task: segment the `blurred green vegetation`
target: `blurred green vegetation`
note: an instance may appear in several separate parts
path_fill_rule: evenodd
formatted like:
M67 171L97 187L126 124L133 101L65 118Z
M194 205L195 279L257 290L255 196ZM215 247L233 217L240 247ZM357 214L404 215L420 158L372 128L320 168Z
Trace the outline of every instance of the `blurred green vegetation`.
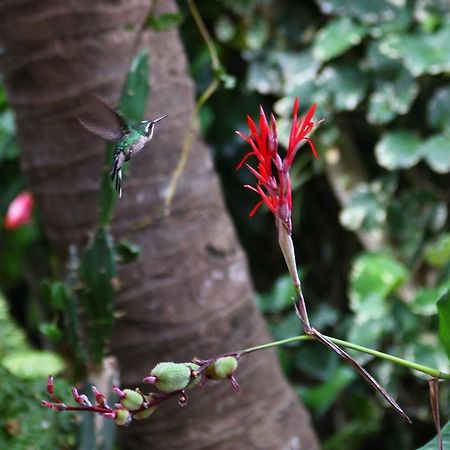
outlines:
M282 144L287 142L291 110L296 95L304 111L314 101L318 107L316 117L325 119L313 136L321 158L314 162L307 151L299 154L292 174L294 193L294 236L304 288L314 326L329 334L448 371L449 362L438 340L437 300L450 286L450 235L448 209L450 190L450 6L443 0L329 0L303 1L249 0L198 2L199 10L212 34L224 68L237 80L234 89L220 89L201 111L201 128L212 150L235 227L247 252L260 307L275 338L291 337L301 331L291 305L292 288L277 245L272 216L260 212L250 220L248 214L257 199L241 185L253 180L251 174L234 169L247 148L233 131L247 131L246 114L257 116L259 104L276 113ZM36 210L34 223L10 232L0 227L0 285L15 320L11 319L4 302L0 297L0 396L3 407L0 417L0 448L16 449L27 448L27 442L38 442L34 448L69 448L75 444L72 415L50 414L39 406L46 374L61 370L61 359L32 349L53 348L63 330L77 324L56 320L70 299L70 280L53 280L41 286L39 281L56 273ZM356 355L398 400L415 422L411 428L383 406L370 388L334 354L312 342L279 350L280 364L314 417L314 423L326 450L419 448L435 435L425 379L402 368L362 355ZM8 204L24 187L12 116L2 88L0 93L0 220L4 217ZM207 50L184 4L180 2L184 19L180 28L198 93L203 91L213 76ZM125 242L114 246L115 257L128 259L138 251ZM450 415L448 383L440 384L444 424ZM157 30L180 23L180 14L148 23ZM103 196L102 222L107 223L113 207L112 196ZM111 244L100 228L96 243L112 257ZM42 366L46 373L26 368L33 359L35 368ZM57 392L70 392L66 386Z
M213 34L223 65L238 80L235 90L220 90L204 108L201 118L204 134L210 144L238 234L248 254L250 266L259 295L258 304L266 316L273 336L280 339L300 333L300 325L291 308L292 287L278 249L271 214L261 213L249 220L248 215L257 198L241 186L253 179L249 173L233 170L246 151L245 143L234 134L235 129L247 133L246 114L257 117L259 105L276 114L282 145L287 142L294 99L298 95L303 112L315 101L318 108L316 118L324 120L313 136L321 158L314 162L307 151L299 155L294 172L294 237L305 291L314 325L329 334L448 371L450 362L439 343L436 301L450 286L450 248L448 208L450 187L450 46L450 5L446 2L429 0L377 1L318 0L305 2L264 0L229 1L219 0L199 5L203 16ZM416 448L435 435L425 379L386 362L373 360L367 355L356 355L397 399L414 421L414 427L407 427L383 407L368 387L329 350L312 343L279 351L281 364L305 403L314 413L315 423L326 449ZM187 19L181 28L191 61L191 69L200 93L212 76L205 46ZM448 384L442 383L441 392L443 421L449 417Z

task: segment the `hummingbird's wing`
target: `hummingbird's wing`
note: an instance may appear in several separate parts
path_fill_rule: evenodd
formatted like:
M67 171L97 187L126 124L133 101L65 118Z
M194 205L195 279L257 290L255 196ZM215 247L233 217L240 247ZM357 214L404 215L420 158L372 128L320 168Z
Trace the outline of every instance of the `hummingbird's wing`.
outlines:
M101 137L106 140L114 142L118 141L118 140L130 131L130 129L127 123L119 113L111 108L99 98L93 95L90 95L87 100L85 109L77 118L80 123L89 131L94 134Z
M122 196L122 167L125 160L125 156L123 152L120 151L115 153L112 164L110 173L111 179L115 183L115 187L120 199Z

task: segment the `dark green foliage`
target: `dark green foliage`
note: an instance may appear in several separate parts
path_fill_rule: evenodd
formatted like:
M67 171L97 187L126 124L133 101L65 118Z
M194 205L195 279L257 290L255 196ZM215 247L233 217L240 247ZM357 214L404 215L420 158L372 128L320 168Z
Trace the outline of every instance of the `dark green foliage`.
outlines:
M286 271L274 238L273 219L262 211L250 220L247 215L257 198L239 187L254 180L253 176L233 170L248 148L232 134L236 129L247 133L245 114L256 115L260 103L267 112L276 111L280 143L287 143L294 97L298 95L302 112L317 101L317 118L325 119L313 136L319 152L319 162L312 162L308 154L300 152L293 183L294 193L294 236L303 283L312 323L323 331L448 371L448 361L438 342L437 298L449 289L450 260L448 198L450 163L450 111L449 58L450 8L447 2L414 0L404 2L333 0L310 2L259 0L236 2L221 0L212 6L202 5L202 14L215 35L222 61L238 81L235 92L218 92L202 115L203 125L214 152L228 204L248 255L257 288L265 291L258 300L275 337L281 339L300 332L299 322L290 308L289 281L277 275ZM399 395L398 400L411 405L408 411L421 425L409 429L387 420L376 402L371 403L375 413L356 423L358 413L343 399L360 395L365 386L358 379L347 381L341 363L307 343L280 351L281 363L310 407L324 417L316 422L323 435L336 432L325 448L412 448L423 444L422 428L427 421L429 437L434 431L425 383L386 363L359 355L390 392ZM199 90L206 85L209 77L204 47L185 23L183 29ZM327 412L331 407L345 415L345 427ZM344 170L334 171L335 164L344 163ZM414 397L401 392L406 384L408 393L415 392ZM392 426L390 435L380 431ZM444 401L443 414L449 410Z
M165 31L171 28L176 27L181 23L183 19L183 15L180 13L166 13L158 16L154 16L153 14L149 17L147 21L147 25L157 31Z
M450 422L448 422L443 426L442 431L443 445L444 449L448 448L450 445ZM434 450L438 449L438 442L437 437L436 437L432 439L432 440L422 447L421 447L417 450Z
M22 450L26 449L41 450L53 449L58 450L76 449L75 428L75 416L68 414L49 414L48 410L41 407L40 400L46 396L44 383L40 380L32 382L25 382L16 377L0 365L0 402L2 406L0 418L0 448L11 450ZM70 394L70 385L60 380L57 384L58 391Z
M107 342L112 331L114 320L114 300L115 296L113 284L113 280L116 275L116 271L112 239L108 231L104 227L98 228L94 238L89 244L82 257L80 263L80 280L82 284L79 294L83 308L86 313L86 319L89 332L90 348L90 355L94 362L99 364L102 360Z
M439 315L439 335L440 341L445 350L445 351L450 362L450 291L447 291L441 296L437 302L437 306Z

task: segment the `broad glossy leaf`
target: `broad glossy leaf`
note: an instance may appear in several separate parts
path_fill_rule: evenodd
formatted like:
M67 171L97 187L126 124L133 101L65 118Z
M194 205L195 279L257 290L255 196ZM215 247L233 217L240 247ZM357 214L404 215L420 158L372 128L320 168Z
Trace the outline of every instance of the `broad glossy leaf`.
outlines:
M247 87L249 90L253 90L261 94L280 94L282 89L281 72L275 53L266 52L264 55L258 55L250 60L247 73Z
M450 362L450 289L441 296L437 302L438 313L439 321L439 338L442 345Z
M336 111L350 111L355 109L365 96L368 84L368 75L361 70L357 66L347 63L337 63L339 64L328 65L321 73L317 81L318 85L323 89L329 101L333 106Z
M328 380L333 375L340 364L339 357L328 349L317 342L302 342L299 346L295 353L295 365L300 371L317 380L324 381Z
M427 121L430 126L436 129L444 129L450 132L450 85L447 85L436 90L431 97L428 103L427 108Z
M442 433L443 443L444 449L450 448L450 421L444 425L442 429ZM438 448L438 441L437 436L423 446L417 449L418 450L437 450Z
M376 145L375 149L375 153L378 163L383 167L390 170L399 169L405 169L414 166L421 159L420 141L417 135L412 130L398 130L386 133Z
M363 184L354 189L349 202L341 212L339 216L339 219L342 225L346 228L354 231L360 229L368 231L378 228L384 224L386 220L386 207L377 195L369 185Z
M369 123L376 124L384 124L389 122L397 116L407 114L418 93L418 85L413 77L405 70L400 70L398 74L390 80L384 79L379 80L376 84L375 90L370 94L367 116Z
M425 259L427 262L429 264L436 267L442 267L450 262L450 233L444 233L436 238L434 241L427 245L425 252Z
M407 69L416 77L425 74L430 74L434 75L450 71L450 48L448 44L450 40L450 24L432 35L427 33L403 34L389 36L380 43L380 51L387 56L394 59L402 59Z
M290 97L290 110L292 110L293 98L299 94L291 92L294 90L301 89L303 86L316 79L318 71L321 65L319 61L314 58L311 50L308 49L300 52L286 51L280 51L275 54L276 60L280 69L283 85L284 94ZM302 104L309 101L308 99L303 96L299 96Z
M445 202L440 199L437 193L425 188L417 188L405 191L393 197L389 203L387 219L389 234L398 244L397 248L402 258L407 259L414 258L418 251L422 249L425 237L430 233L434 234L442 230L446 223L448 215L448 208Z
M419 315L428 316L435 315L437 311L436 308L436 302L439 297L439 289L435 288L426 288L418 291L418 292L412 303L410 305L412 311Z
M327 381L316 387L304 388L299 389L300 396L307 406L311 407L315 411L320 414L325 413L336 400L342 392L356 377L356 372L348 367L344 366L339 366Z
M331 14L335 15L355 17L362 21L363 23L372 24L385 21L392 21L401 9L403 5L397 5L398 2L395 2L387 0L379 0L375 1L371 0L360 0L356 1L352 0L316 0L324 14Z
M292 284L292 280L288 274L277 279L272 289L268 293L260 294L258 297L258 304L261 310L265 313L273 313L280 312L290 307L293 307L292 297L295 297L295 291Z
M440 134L433 136L421 143L420 150L424 159L430 167L432 169L436 172L442 174L450 172L450 129L448 134Z
M269 328L272 335L278 340L286 339L290 337L298 335L302 332L301 325L298 318L294 312L292 314L288 314L285 318L276 322L269 323Z
M65 366L64 362L61 356L53 352L41 350L27 350L29 351L16 352L8 354L2 361L2 365L8 369L12 373L21 379L30 380L45 379L49 373L57 375L63 371Z
M313 54L316 59L320 61L327 61L344 53L349 49L359 44L368 31L368 28L356 22L348 17L341 17L333 20L327 23L317 34L313 46Z
M374 301L370 305L370 300L365 304L360 304L360 307L356 312L347 334L346 339L356 344L375 349L380 348L380 341L392 327L392 322L389 317L385 317L388 312L388 307L384 299L380 297L372 297L379 299ZM357 361L363 364L372 359L373 356L347 349L352 356L356 357Z
M400 287L408 278L408 273L407 269L390 255L386 253L364 253L356 259L352 267L350 278L350 288L349 293L350 301L350 305L353 311L363 317L382 317L386 312L385 310L384 299L391 293Z
M251 22L245 37L247 46L253 50L258 50L262 48L269 37L270 33L269 23L265 18L261 17L255 16Z

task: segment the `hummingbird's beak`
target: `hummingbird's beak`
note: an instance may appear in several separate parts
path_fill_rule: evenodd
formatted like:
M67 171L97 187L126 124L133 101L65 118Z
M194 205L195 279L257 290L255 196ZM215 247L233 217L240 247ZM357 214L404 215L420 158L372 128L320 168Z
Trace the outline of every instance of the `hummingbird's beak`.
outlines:
M165 115L160 117L152 121L154 124L155 124L161 120L168 116L168 114Z

